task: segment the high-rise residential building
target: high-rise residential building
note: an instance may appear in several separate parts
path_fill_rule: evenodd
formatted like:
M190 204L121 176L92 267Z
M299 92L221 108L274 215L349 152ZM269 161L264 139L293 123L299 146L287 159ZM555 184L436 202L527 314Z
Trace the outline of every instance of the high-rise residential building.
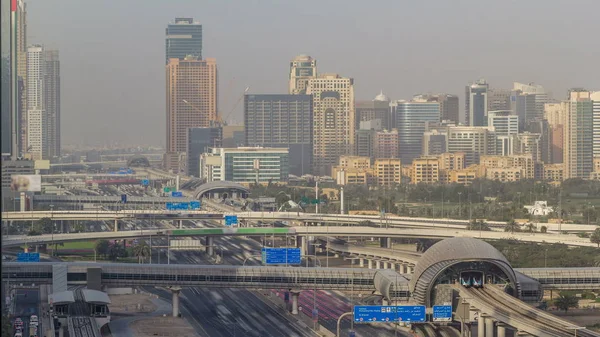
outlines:
M200 158L203 153L209 153L214 148L218 148L222 146L222 127L218 126L219 127L198 127L188 128L187 145L186 154L187 152L187 164L186 166L188 175L196 177L200 177L200 173L201 169L200 164Z
M47 132L48 159L60 157L61 153L61 136L60 121L61 121L60 70L59 52L56 50L45 50L43 54L44 60L44 84L43 88L44 92L44 108L47 116L46 117L47 124L46 128Z
M0 73L1 77L0 88L0 98L1 126L0 134L1 148L1 153L3 158L10 156L12 149L12 130L11 123L12 119L11 114L11 77L10 64L11 60L10 55L11 51L10 47L11 37L11 0L0 0Z
M564 128L564 173L565 179L576 178L581 178L588 179L593 169L593 107L590 92L583 89L573 89L569 91L567 103L567 109Z
M211 181L229 181L248 184L258 183L262 184L288 182L289 168L288 163L289 153L287 148L237 147L239 148L218 148L212 149L212 152L202 154L200 161L201 169L201 178Z
M389 104L390 102L389 98L382 92L370 101L357 101L355 109L356 113L355 123L356 121L356 129L360 129L360 123L365 121L380 120L383 129L391 129L391 117Z
M415 184L424 183L436 183L440 181L439 166L439 161L438 157L421 157L413 160L412 165L412 172L411 183Z
M14 128L13 132L15 136L15 151L20 155L26 152L28 148L27 135L27 72L27 55L28 51L27 36L27 8L26 3L22 0L17 0L13 11L11 12L13 20L12 28L13 30L11 46L14 50L11 58L14 64L11 67L11 72L16 74L13 78L12 91L14 108L12 106ZM15 0L11 2L15 5Z
M434 130L425 131L423 137L423 156L432 156L439 155L447 151L447 137L448 135L447 130L432 129Z
M188 56L192 56L200 60L202 59L202 25L191 18L175 18L175 22L167 24L166 33L166 50L166 64L173 58L181 60Z
M593 154L594 158L600 158L600 91L595 91L591 93L590 97L593 103Z
M432 123L439 122L440 118L440 103L415 96L412 101L395 101L391 103L392 112L395 116L396 122L396 128L399 134L399 156L403 164L409 165L412 160L421 156L423 148L423 136L428 122Z
M317 60L305 54L295 57L290 63L289 88L289 94L306 94L307 92L309 80L313 79L317 77Z
M550 127L550 134L551 132L550 138L551 142L550 147L551 155L550 153L551 163L554 164L559 164L564 162L564 128L562 125Z
M516 115L519 116L519 131L526 131L530 122L542 116L538 116L536 101L536 96L532 94L527 94L518 90L512 92L510 98L510 102L511 104L510 109L515 112Z
M490 88L488 92L488 98L487 107L488 111L510 110L511 108L510 102L511 92L510 90L500 89L494 88Z
M459 96L441 93L439 94L420 94L414 96L414 100L431 102L435 102L439 103L440 107L440 121L450 122L455 124L459 123Z
M525 94L534 95L535 105L535 113L533 118L542 118L544 114L544 105L550 101L550 94L545 90L543 86L533 83L523 84L525 83L513 82L513 91L520 91Z
M187 145L187 129L191 127L210 127L217 118L217 67L216 60L212 58L201 60L195 57L189 56L182 60L175 58L170 59L166 67L167 83L166 87L167 95L166 109L167 119L167 153L165 163L166 169L179 172L181 167L170 167L176 162L175 157L179 157L179 153L185 153Z
M360 122L360 127L355 133L355 154L358 156L369 157L373 160L375 157L375 141L376 133L382 130L381 122L378 118L373 120Z
M552 130L547 120L541 118L537 118L529 123L529 129L532 134L537 134L541 135L540 142L540 156L542 156L538 159L545 163L549 164L553 162L552 155Z
M544 104L544 113L543 118L547 120L550 126L564 125L566 116L567 109L568 105L567 102L561 102L557 103L548 103Z
M563 163L564 133L564 128L568 103L566 102L554 103L544 103L544 119L548 122L550 150L550 163Z
M251 94L245 96L244 105L245 146L258 146L274 148L289 148L289 173L299 176L310 173L312 169L312 152L313 104L311 96L302 94L295 95L287 94L267 94L261 95Z
M345 155L350 155L354 152L355 130L355 116L354 83L353 79L342 77L337 74L322 74L315 78L309 79L306 93L313 96L313 175L326 175L330 173L332 167L336 165L339 157Z
M530 155L534 162L540 162L542 159L542 134L527 132L517 134L514 153L520 155Z
M374 155L376 159L383 159L398 158L399 152L399 134L397 128L392 130L384 130L376 132L375 136L374 151Z
M452 153L461 152L465 153L465 166L479 163L479 159L481 155L496 155L496 134L487 127L451 126L453 127L448 127L447 146L447 152Z
M39 160L47 158L48 154L47 123L47 116L44 105L45 101L44 96L44 77L45 63L44 50L41 45L29 46L27 53L27 143L28 147L26 152L35 160Z
M488 98L489 84L483 79L482 79L466 87L465 96L465 124L471 126L484 126L487 124Z

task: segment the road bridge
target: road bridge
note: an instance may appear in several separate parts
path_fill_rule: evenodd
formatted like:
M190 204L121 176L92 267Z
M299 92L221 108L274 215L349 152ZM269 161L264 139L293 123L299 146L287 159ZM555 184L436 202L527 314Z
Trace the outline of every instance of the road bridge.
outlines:
M263 221L267 222L284 221L300 223L308 225L330 224L343 225L363 225L368 222L371 227L430 228L457 229L464 229L469 225L467 220L415 218L390 216L382 217L370 215L355 215L321 214L294 212L232 212L227 215L237 215L240 220L249 221ZM148 218L165 219L200 219L202 214L210 214L206 211L179 211L157 210L122 210L117 213L108 211L88 210L90 211L54 211L2 212L2 219L12 221L26 221L35 220L46 217L58 220L87 220L92 220L100 218L108 220L119 218L143 219ZM549 234L560 234L560 232L593 232L597 226L576 224L539 224L546 226ZM494 231L504 231L504 223L489 223Z
M98 232L60 234L48 234L36 236L14 235L5 236L2 245L11 246L26 244L46 244L52 242L80 241L100 238L107 239L118 239L155 236L215 236L230 235L253 236L271 235L280 236L317 236L358 237L415 238L444 239L455 237L476 238L486 240L513 240L523 242L546 243L560 243L572 246L596 246L586 238L580 238L574 235L559 235L535 233L515 233L484 231L456 230L449 230L440 228L428 229L378 228L358 226L354 227L332 226L328 227L322 226L309 226L307 227L273 228L258 227L254 228L210 228L169 230L161 229L143 229L138 231ZM102 217L97 220L104 220ZM207 215L204 219L209 219Z

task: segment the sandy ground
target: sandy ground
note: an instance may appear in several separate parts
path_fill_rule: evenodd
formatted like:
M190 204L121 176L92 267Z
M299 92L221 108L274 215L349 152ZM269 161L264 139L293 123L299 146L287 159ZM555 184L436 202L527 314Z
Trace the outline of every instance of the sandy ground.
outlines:
M589 310L575 309L571 309L566 313L559 311L551 311L550 313L568 320L573 322L579 325L586 326L600 323L600 310Z
M166 317L155 317L137 320L130 324L129 327L134 334L133 337L152 337L156 336L161 337L197 337L197 335L189 323L185 320L168 316Z
M108 306L111 313L148 313L156 311L156 305L150 301L150 295L142 293L142 294L113 295L109 295L112 303Z

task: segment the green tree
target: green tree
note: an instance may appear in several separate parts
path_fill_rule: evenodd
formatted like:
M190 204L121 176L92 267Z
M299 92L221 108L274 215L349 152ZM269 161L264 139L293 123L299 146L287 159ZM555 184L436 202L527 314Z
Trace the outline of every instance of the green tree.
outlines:
M81 222L77 222L74 226L73 228L74 232L78 233L85 232L85 227Z
M505 226L504 229L505 232L510 232L512 233L521 231L521 227L519 223L518 223L513 219L509 221L508 221Z
M97 240L95 244L95 249L97 254L102 255L106 258L109 252L110 246L109 242L106 240Z
M590 235L590 240L592 243L596 243L600 249L600 228L596 228L594 232Z
M547 226L541 226L540 229L540 233L547 233Z
M146 259L151 253L150 247L148 245L145 241L141 241L141 242L133 247L133 255L138 258L138 263L140 263Z
M34 229L35 229L42 232L42 233L47 234L52 233L53 229L54 229L52 220L51 219L46 217L47 218L42 218L38 220L34 223Z
M27 235L30 236L35 236L42 235L42 234L39 230L35 229L31 229L28 233Z
M555 303L556 307L561 310L563 310L567 312L569 308L574 308L578 307L578 301L577 297L574 296L569 294L565 294L565 295L561 294L556 298Z
M119 243L115 242L114 244L110 245L108 253L109 259L112 261L116 261L118 258L127 257L127 252L121 243Z

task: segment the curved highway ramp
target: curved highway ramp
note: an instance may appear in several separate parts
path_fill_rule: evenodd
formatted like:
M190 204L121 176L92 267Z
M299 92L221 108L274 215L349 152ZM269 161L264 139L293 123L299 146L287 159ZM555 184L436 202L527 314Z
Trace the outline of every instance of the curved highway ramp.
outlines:
M498 321L510 326L516 330L528 333L534 336L539 336L558 337L571 336L575 333L572 328L576 326L571 322L560 318L542 310L537 309L504 292L503 290L495 286L487 286L483 288L466 288L455 284L454 288L459 291L461 297L467 299L471 305L479 309L483 315L489 316ZM576 336L585 337L599 337L600 334L587 330L578 330Z

